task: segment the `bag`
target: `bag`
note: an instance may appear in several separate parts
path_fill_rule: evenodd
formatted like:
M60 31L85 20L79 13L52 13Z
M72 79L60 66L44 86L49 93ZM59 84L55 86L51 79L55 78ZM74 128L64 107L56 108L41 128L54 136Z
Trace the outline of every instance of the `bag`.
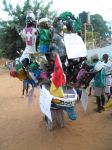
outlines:
M80 79L84 78L87 73L88 72L84 69L81 69L78 74L76 78L78 80L82 80Z
M19 69L17 75L20 80L24 80L28 77L27 76L23 69L21 69L23 68Z
M15 70L13 69L11 69L10 72L10 76L15 77L17 77L17 74Z
M104 108L105 110L112 107L112 98L110 98L108 102L104 105Z

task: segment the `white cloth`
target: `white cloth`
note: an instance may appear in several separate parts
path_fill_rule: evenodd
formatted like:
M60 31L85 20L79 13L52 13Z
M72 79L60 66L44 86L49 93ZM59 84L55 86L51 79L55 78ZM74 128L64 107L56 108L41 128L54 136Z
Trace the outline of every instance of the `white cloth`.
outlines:
M105 72L106 74L110 74L112 70L112 62L110 61L106 62L108 63L103 63L106 65L104 66Z
M85 112L87 111L88 101L88 95L86 89L82 89L81 99L81 103Z
M15 63L17 66L20 62L20 57L19 57L15 59Z
M109 62L105 63L104 69L105 69L106 76L105 89L105 93L110 94L110 89L112 81L112 76L110 75L112 71L112 62L111 61L107 61Z
M27 58L29 58L29 54L33 54L36 53L36 29L32 27L30 28L32 29L31 32L26 32L26 28L25 27L21 33L22 40L23 39L26 43L26 45L25 50L24 50L22 55L20 59L20 63L22 60L22 59ZM28 44L28 40L30 39L31 41L30 40L31 44Z
M82 57L86 57L87 56L87 52L86 47L81 37L74 33L68 33L70 34L65 33L64 35L64 39L67 55L69 60L70 59Z
M104 62L98 61L95 66L94 69L95 71L99 71L103 68L104 68L105 65Z

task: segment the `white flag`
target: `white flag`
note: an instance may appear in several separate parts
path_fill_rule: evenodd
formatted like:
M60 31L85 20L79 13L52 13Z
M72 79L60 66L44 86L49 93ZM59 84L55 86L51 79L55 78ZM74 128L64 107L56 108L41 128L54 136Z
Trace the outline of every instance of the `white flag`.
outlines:
M53 97L47 89L43 86L42 87L40 91L40 99L39 97L40 101L40 108L43 113L52 121L51 110L51 102Z
M86 90L87 89L82 89L81 100L82 105L85 112L86 112L88 103L88 94Z
M34 87L29 91L28 98L28 103L31 104L32 104L34 92Z

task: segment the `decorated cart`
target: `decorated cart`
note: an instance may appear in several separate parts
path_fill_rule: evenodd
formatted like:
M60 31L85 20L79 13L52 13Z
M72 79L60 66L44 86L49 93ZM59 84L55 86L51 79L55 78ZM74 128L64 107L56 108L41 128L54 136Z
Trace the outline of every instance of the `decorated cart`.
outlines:
M31 11L28 11L28 14L26 18L26 26L21 33L22 37L26 43L26 47L20 59L20 63L16 67L16 69L10 70L10 75L18 78L25 83L32 85L32 89L38 86L40 87L40 108L44 115L44 120L47 124L49 129L52 130L55 126L65 127L64 114L66 112L70 120L77 120L76 108L75 110L77 97L78 96L77 89L81 88L86 89L92 79L97 72L91 72L91 67L87 64L86 59L87 51L81 36L77 35L79 30L74 32L75 25L80 25L76 23L76 19L70 12L66 12L62 14L58 17L53 20L52 28L49 24L47 19L43 18L39 20L38 29L34 27L33 22L34 24L34 16ZM36 38L39 42L38 45L38 49L36 52L35 46ZM44 64L41 60L41 55L45 59ZM66 30L63 29L66 25ZM32 59L31 55L32 56L36 59ZM38 59L35 57L38 56Z

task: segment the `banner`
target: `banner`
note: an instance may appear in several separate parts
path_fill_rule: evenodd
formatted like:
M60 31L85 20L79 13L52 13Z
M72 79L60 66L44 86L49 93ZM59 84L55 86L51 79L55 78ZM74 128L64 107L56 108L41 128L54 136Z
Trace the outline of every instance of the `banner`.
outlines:
M67 55L69 60L70 59L82 57L86 57L87 56L87 52L86 47L81 37L74 33L70 33L68 34L64 34L64 39Z

